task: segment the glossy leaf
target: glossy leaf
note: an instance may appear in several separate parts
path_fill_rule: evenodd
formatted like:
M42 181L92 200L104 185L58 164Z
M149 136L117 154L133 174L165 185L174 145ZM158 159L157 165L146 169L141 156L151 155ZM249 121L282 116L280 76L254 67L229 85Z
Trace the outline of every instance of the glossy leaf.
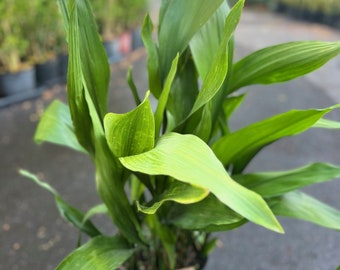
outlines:
M137 218L137 214L132 207L125 193L123 184L124 178L121 166L116 157L112 155L107 144L104 132L103 119L106 112L106 99L110 74L107 57L100 38L97 29L90 4L88 0L76 1L78 0L59 0L64 7L68 7L62 11L69 13L64 16L69 18L68 24L69 28L67 33L69 46L68 95L71 114L78 140L81 144L92 155L96 168L96 183L98 192L101 198L108 208L111 216L115 224L123 235L130 241L136 243L143 243L141 233L140 225Z
M224 81L228 71L228 44L237 26L240 19L244 3L245 2L241 0L232 8L228 15L226 19L225 26L225 31L223 34L223 38L216 52L215 56L205 77L203 81L202 89L201 89L193 107L190 114L191 115L208 102L214 97L222 85Z
M309 41L301 42L291 42L268 47L255 52L242 59L233 66L233 73L230 85L229 93L230 93L244 86L255 84L269 84L283 82L302 76L319 68L340 53L340 42L327 42Z
M42 181L35 175L28 172L24 170L19 170L20 174L34 181L38 185L48 191L53 195L55 199L56 205L60 213L63 218L71 223L77 228L91 237L97 236L101 234L100 232L93 224L90 220L84 220L84 214L79 210L71 206L64 201L61 197L56 190L47 183Z
M105 116L104 120L105 134L109 147L113 154L117 157L139 154L153 148L154 144L155 125L154 118L150 102L148 98L148 92L143 102L133 110L127 113L123 114L109 113Z
M91 97L95 110L99 117L98 118L101 124L107 109L107 94L110 75L109 67L106 54L99 36L90 4L88 0L78 1L73 0L69 1L63 0L58 0L61 8L67 29L68 46L69 56L67 91L71 115L73 122L76 135L80 144L91 154L94 152L93 131L93 119L91 119L88 105L86 99L87 94Z
M331 229L340 230L340 211L337 210L327 205L304 193L297 191L293 191L282 196L274 199L273 202L274 204L272 208L273 212L277 215L293 218L299 219L311 222Z
M142 102L139 96L136 85L135 85L132 74L132 68L129 68L127 74L127 81L133 95L135 102L136 106L137 106Z
M246 96L247 95L243 94L238 96L229 97L224 101L223 106L224 115L226 116L226 119L229 119L235 110L241 105L244 100L244 99Z
M331 107L331 108L316 110L317 109L303 110L294 110L268 118L245 127L233 133L223 136L213 144L212 149L221 162L226 166L233 163L234 173L240 173L245 167L257 152L265 146L283 137L296 135L310 128L327 113L336 107Z
M190 42L190 48L199 74L202 79L204 79L208 72L211 66L224 34L225 20L229 11L229 7L226 1L221 4L221 5L214 14L207 22L194 36Z
M206 23L211 16L219 7L224 0L217 0L213 1L209 0L194 0L190 1L172 0L167 3L163 7L158 34L161 77L163 82L170 69L171 64L177 53L182 54L188 45L191 39L200 28L200 27Z
M281 195L290 191L302 188L306 186L331 180L340 177L340 167L324 163L316 163L292 170L275 172L269 172L239 175L235 175L235 180L239 183L265 197L271 197Z
M137 203L138 210L146 214L155 214L159 207L164 203L168 201L173 201L182 204L190 204L195 203L202 200L209 194L209 190L198 187L195 187L191 185L177 181L173 181L167 188L163 193L159 195L149 203L146 205L142 205Z
M153 40L153 24L149 15L147 15L144 20L142 28L142 39L145 47L148 53L147 67L148 71L149 85L151 93L157 98L161 95L162 86L160 76L159 63L158 48Z
M87 152L79 143L75 135L69 109L65 104L58 100L54 100L49 106L44 113L39 123L35 134L34 139L36 143L48 142L61 145L66 146L78 151Z
M189 49L186 49L179 59L178 64L176 75L172 84L171 90L167 105L167 111L168 115L167 120L167 130L171 130L186 119L189 114L197 96L199 91L198 77L194 61L193 61L191 53ZM170 117L174 118L173 119L173 123L170 123Z
M155 137L157 138L160 133L161 125L163 121L163 118L165 110L168 100L172 84L176 74L179 56L178 53L172 62L171 67L169 73L165 81L164 87L161 94L159 98L159 100L155 113Z
M248 219L267 228L278 232L282 232L282 228L263 199L257 194L243 187L232 180L209 147L201 140L197 137L192 135L182 135L175 133L169 133L160 138L155 148L142 154L128 157L120 158L121 163L128 169L151 175L167 175L186 183L208 189L221 201L232 209Z
M215 231L219 231L232 229L241 225L247 222L244 218L219 201L215 196L209 195L208 197L198 203L186 205L174 205L171 209L169 218L170 222L184 229L192 230Z
M89 270L116 269L120 266L133 254L134 250L130 248L121 236L109 237L99 236L89 241L89 242L75 250L70 254L58 265L57 270L72 270L76 269L83 270Z

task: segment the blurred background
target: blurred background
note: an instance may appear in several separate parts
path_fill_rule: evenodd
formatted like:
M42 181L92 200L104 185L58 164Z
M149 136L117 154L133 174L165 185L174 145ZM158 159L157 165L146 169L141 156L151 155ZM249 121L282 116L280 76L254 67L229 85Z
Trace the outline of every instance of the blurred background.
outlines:
M18 175L18 168L28 169L55 187L67 202L84 211L100 202L95 189L93 165L87 157L68 149L48 144L39 146L32 141L37 123L45 108L56 98L66 102L67 49L62 21L56 2L48 0L0 0L0 184L0 270L35 269L54 269L60 260L76 246L78 232L61 219L50 194ZM340 263L340 236L338 232L334 232L303 222L280 219L287 233L283 236L272 233L252 224L245 225L239 230L219 235L219 246L208 262L207 269L227 270L253 269L264 270L334 270ZM263 47L292 40L318 40L331 41L340 40L340 0L247 0L245 9L235 35L236 59ZM133 108L134 103L125 79L128 66L134 66L133 75L138 89L144 94L148 86L146 72L146 56L140 37L140 26L146 11L150 12L156 25L160 0L92 0L93 7L101 37L111 65L111 77L109 107L114 112L125 112ZM244 90L249 92L244 103L231 121L234 129L275 114L292 109L320 108L340 103L340 61L338 57L316 72L303 78L282 85L258 86ZM281 140L261 153L249 167L248 171L289 169L319 160L339 164L340 135L338 131L316 130L297 137ZM335 181L306 190L321 200L340 209L339 191L340 185ZM106 218L96 217L95 221L104 232L111 233L115 230ZM329 115L334 120L340 120L339 112Z

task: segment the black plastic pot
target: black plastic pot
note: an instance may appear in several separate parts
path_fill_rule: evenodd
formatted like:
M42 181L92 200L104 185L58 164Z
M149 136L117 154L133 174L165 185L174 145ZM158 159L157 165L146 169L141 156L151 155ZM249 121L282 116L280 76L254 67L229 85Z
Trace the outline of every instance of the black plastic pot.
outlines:
M33 92L36 86L35 75L35 70L32 66L32 68L28 69L15 73L10 73L0 74L0 97L4 97L18 95L23 94L26 92Z
M43 86L48 86L58 82L59 74L59 67L58 63L57 58L52 59L48 60L45 62L40 64L36 64L35 66L36 72L36 82L38 87Z
M59 82L64 83L65 83L67 78L68 64L68 54L59 54L58 57L58 72Z

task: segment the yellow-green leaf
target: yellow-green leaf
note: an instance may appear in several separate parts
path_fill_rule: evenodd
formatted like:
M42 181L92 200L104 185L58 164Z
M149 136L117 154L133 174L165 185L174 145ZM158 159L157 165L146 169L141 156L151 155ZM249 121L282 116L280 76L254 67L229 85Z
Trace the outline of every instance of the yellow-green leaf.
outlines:
M138 155L120 158L121 163L128 169L152 175L168 175L180 181L207 189L215 195L219 200L239 214L256 223L277 232L283 232L280 225L264 200L256 193L245 188L237 183L230 177L212 151L202 140L193 135L182 135L175 133L169 133L160 138L155 148L147 152Z

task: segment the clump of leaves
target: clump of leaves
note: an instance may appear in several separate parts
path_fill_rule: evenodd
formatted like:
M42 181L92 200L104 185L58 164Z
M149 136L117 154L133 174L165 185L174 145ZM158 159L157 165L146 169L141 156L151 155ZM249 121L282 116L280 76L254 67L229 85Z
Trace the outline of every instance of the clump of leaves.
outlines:
M85 214L70 206L49 186L27 172L21 172L52 192L62 215L92 239L74 251L59 264L58 269L172 269L188 266L201 267L206 257L214 246L215 240L210 237L211 232L233 230L249 221L281 234L283 229L275 216L285 216L309 221L333 229L340 229L340 212L298 190L303 187L316 183L327 181L340 176L340 167L331 164L317 163L287 171L244 174L244 169L260 150L283 137L295 136L311 128L334 128L340 125L323 117L339 105L321 109L293 110L268 118L231 132L228 123L232 114L243 101L244 95L237 92L242 87L254 84L270 84L288 81L315 70L340 53L340 42L292 42L261 49L234 63L233 58L233 34L241 16L244 0L238 1L231 10L224 0L184 1L180 0L162 1L156 42L153 37L153 24L149 16L145 17L142 29L142 36L148 55L147 68L150 88L140 99L130 72L127 79L136 101L136 108L124 114L107 113L107 96L109 81L109 66L94 21L89 0L58 0L65 21L69 49L68 106L55 100L42 116L35 137L36 142L45 141L63 145L88 154L96 164L96 185L103 204L92 208ZM104 235L89 220L94 213L107 213L119 231L115 236ZM156 108L152 110L149 98L152 94L158 101Z

